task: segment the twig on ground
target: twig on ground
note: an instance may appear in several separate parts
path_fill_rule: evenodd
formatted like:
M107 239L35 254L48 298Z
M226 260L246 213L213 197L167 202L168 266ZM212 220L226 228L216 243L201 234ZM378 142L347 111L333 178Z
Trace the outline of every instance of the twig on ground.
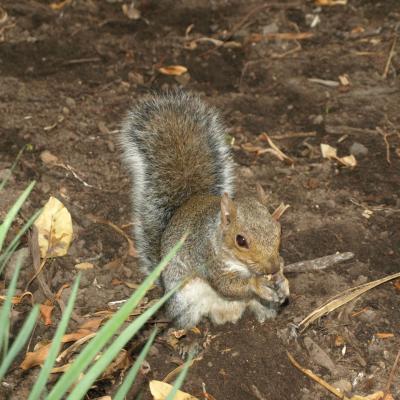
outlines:
M395 374L400 358L400 350L399 350L396 357L390 373L389 376L388 381L385 388L384 393L383 399L387 399L386 398L388 395L389 394L391 385L392 385Z
M285 134L269 136L272 138L270 139L279 140L295 138L301 138L314 137L316 136L316 132L315 131L312 131L308 132L290 132Z
M376 130L360 128L353 127L342 125L325 125L325 129L326 133L327 133L335 135L341 135L341 136L346 133L346 134L355 135L372 134L376 134Z
M397 41L397 35L395 35L390 49L386 64L385 65L384 71L382 75L382 78L385 79L387 78L388 74L392 59L395 53L395 49Z
M387 133L383 131L380 127L376 127L376 131L382 136L385 143L386 149L386 159L388 164L391 164L390 155L390 145L388 139L390 136L394 135L394 133Z
M74 65L86 63L91 63L100 62L101 60L101 58L97 57L92 57L90 58L74 59L63 62L62 65L68 66L69 65Z
M284 267L284 270L286 273L309 272L324 270L333 265L352 259L355 255L351 252L345 252L343 253L338 253L322 257L316 259L303 261L291 264Z
M333 394L340 399L347 400L349 400L342 392L332 386L321 378L315 374L309 369L307 369L301 366L287 350L287 355L291 363L298 369L306 375L313 380L318 383Z
M283 203L281 203L278 207L272 214L272 218L273 218L278 221L285 212L290 206L291 205L286 205Z
M364 210L377 212L380 211L384 211L392 213L395 213L400 212L400 209L398 209L387 207L383 205L379 206L367 206L359 202L352 198L349 198L350 202L364 209Z
M389 281L400 277L400 272L388 276L362 285L351 288L333 297L320 307L313 311L298 324L298 328L303 332L311 323L323 316L333 311L343 305L355 299L364 293L373 288L384 283Z
M128 246L128 254L133 257L137 257L137 253L132 240L122 229L115 224L110 221L103 219L103 218L92 215L89 214L88 217L91 221L98 224L102 224L110 226L111 228L119 234L124 237L124 238L127 242Z
M259 400L267 400L267 399L253 383L250 387L251 389L252 394Z

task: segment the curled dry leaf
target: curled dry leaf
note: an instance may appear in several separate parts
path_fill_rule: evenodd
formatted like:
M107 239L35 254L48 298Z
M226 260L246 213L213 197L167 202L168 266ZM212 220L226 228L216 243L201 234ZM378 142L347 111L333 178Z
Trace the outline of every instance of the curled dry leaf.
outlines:
M322 156L323 158L332 159L336 160L343 165L349 167L354 167L357 165L357 161L353 154L351 155L343 157L338 157L337 153L337 149L327 144L322 144L320 145Z
M157 70L162 74L167 75L178 76L182 75L188 71L189 70L185 67L180 65L172 65L170 66L161 67Z
M37 219L34 224L38 231L38 237L40 252L42 258L48 257L47 258L63 256L67 253L69 247L72 240L73 231L71 215L61 202L54 197L50 197L50 198L44 207L42 212Z
M152 395L154 400L164 400L167 398L173 387L173 386L167 383L161 381L151 380L149 384L150 391ZM172 400L197 400L199 399L189 394L182 391L178 390L176 394Z
M20 304L24 298L24 297L29 296L33 297L32 292L27 291L22 294L23 295L13 296L11 299L11 303L14 305ZM5 301L6 297L6 296L1 295L0 298L0 300Z

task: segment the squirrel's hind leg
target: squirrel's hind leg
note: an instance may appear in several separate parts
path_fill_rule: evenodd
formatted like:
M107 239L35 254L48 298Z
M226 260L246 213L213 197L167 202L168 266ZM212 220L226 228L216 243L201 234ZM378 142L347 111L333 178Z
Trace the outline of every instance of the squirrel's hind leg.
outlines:
M251 300L248 305L249 308L257 318L258 322L262 323L266 320L275 318L277 316L277 312L275 308L269 307L262 304L259 301L255 300Z
M214 324L223 324L229 322L235 323L242 316L247 304L243 301L233 301L224 299L206 282L199 278L193 278L181 289L172 297L167 306L168 315L173 318L177 326L187 329L197 325L203 317L209 317Z

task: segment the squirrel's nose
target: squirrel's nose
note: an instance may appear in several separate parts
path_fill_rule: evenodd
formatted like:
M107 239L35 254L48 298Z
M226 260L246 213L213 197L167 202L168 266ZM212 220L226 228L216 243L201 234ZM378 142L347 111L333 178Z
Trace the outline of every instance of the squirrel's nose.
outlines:
M268 273L273 275L279 272L283 266L283 258L278 255L279 256L274 257L267 262L267 267Z

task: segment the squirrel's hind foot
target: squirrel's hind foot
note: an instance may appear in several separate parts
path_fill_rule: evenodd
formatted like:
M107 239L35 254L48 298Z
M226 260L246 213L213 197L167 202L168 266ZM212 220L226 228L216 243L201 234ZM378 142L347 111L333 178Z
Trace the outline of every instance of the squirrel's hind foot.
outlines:
M271 319L276 318L277 314L277 312L276 308L269 307L260 303L259 301L255 300L251 300L249 303L249 308L253 313L258 321L258 322L262 323L269 319Z

